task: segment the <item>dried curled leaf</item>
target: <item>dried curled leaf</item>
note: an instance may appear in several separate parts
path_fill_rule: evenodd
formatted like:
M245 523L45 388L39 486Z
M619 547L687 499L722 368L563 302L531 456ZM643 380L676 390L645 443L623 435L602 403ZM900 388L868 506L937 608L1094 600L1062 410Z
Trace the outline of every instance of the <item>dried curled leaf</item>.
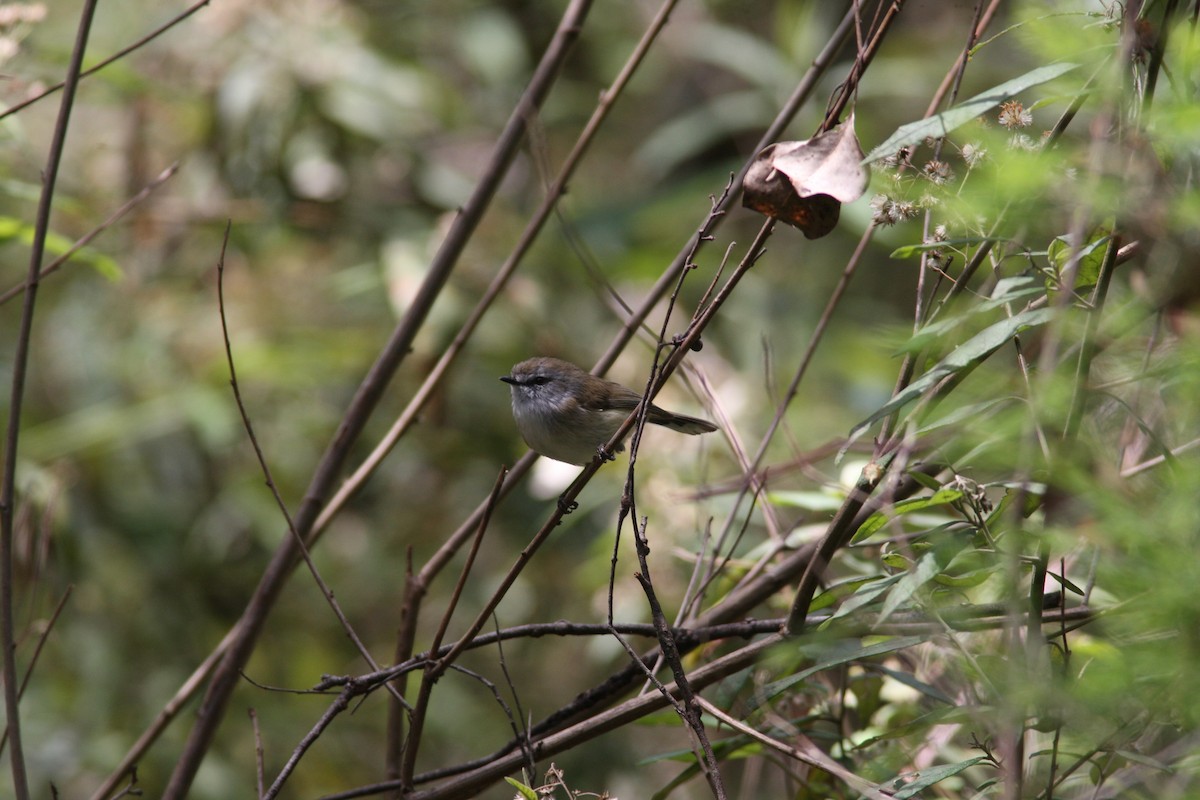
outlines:
M743 206L796 226L810 239L820 238L832 231L838 221L841 203L856 200L865 193L870 177L862 164L863 154L854 131L854 119L852 114L845 122L806 141L774 143L763 149L756 157L743 182Z

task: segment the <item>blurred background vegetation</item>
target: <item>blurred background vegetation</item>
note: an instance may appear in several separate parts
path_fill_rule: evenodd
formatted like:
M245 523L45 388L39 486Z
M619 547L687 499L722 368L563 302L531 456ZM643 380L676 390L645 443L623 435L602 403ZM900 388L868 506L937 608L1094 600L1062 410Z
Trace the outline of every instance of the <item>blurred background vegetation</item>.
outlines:
M565 3L215 0L186 22L81 84L55 202L54 236L74 241L176 161L178 173L40 288L18 471L17 616L22 664L68 591L22 704L27 755L39 797L52 780L63 797L87 797L235 620L285 530L231 398L217 307L215 267L227 219L232 221L224 291L241 390L282 496L294 509L357 384L409 303L454 212L467 198ZM376 660L389 663L406 566L426 559L524 451L499 376L530 354L556 355L590 367L622 324L605 284L635 305L697 227L846 10L842 2L683 2L614 111L548 227L413 430L337 520L313 555ZM1136 704L1162 723L1153 734L1185 747L1167 785L1181 798L1195 785L1195 670L1199 469L1188 459L1128 482L1118 476L1123 398L1098 406L1083 453L1059 472L1072 506L1045 533L1109 604L1135 604L1075 651L1093 665L1062 712L1077 750L1097 746ZM595 7L527 142L362 440L356 463L388 429L508 253L547 182L658 6L648 1ZM751 451L763 434L845 263L873 217L870 196L843 208L840 227L819 242L782 228L691 358ZM921 218L878 229L765 463L779 465L840 439L892 396L901 346L911 333L919 259L890 259L893 249L923 241ZM639 512L649 515L659 593L675 610L706 529L729 512L733 493L698 491L741 475L727 445L650 432L640 457ZM498 610L500 626L558 619L603 621L622 468L606 468ZM975 2L908 1L856 95L858 135L867 150L919 116L967 40ZM1114 40L1112 3L1005 3L989 36L1052 6L1064 21L1015 28L975 52L958 95L961 99L1069 54L1089 71ZM274 612L245 674L260 684L303 690L327 675L367 670L306 573L296 574ZM1153 368L1168 384L1130 383L1157 404L1153 440L1175 445L1196 437L1198 378L1194 320L1181 311L1172 329L1132 320L1098 369L1113 383ZM255 737L245 709L256 709L272 775L328 701L266 691L245 682L191 793L196 798L251 796ZM1036 250L1068 231L1081 191L1034 167L1012 167L965 186L943 219L962 236L1006 208L1010 227ZM573 788L647 798L683 767L641 760L688 745L677 719L664 715L557 759ZM0 228L6 286L22 282L39 176L58 104L52 97L2 120ZM603 639L516 642L504 650L525 714L538 720L625 662L616 643ZM8 106L61 79L78 19L79 0L1 6L24 9L3 32L3 102ZM381 779L384 703L376 698L342 719L305 759L288 796L311 797ZM453 675L443 678L422 750L425 769L482 756L510 738L509 724L481 685ZM543 462L496 513L462 604L472 617L574 472ZM845 465L826 458L773 480L775 511L794 544L815 538L861 464L853 452ZM1195 272L1197 194L1189 172L1160 203L1136 222L1173 248L1169 263ZM132 0L100 6L88 51L90 65L183 10L184 5ZM1193 87L1159 94L1158 154L1185 173L1196 165L1198 119ZM1018 417L972 416L963 436L1007 442L980 452L975 480L998 480L1022 429ZM159 793L192 721L187 711L138 767L148 797ZM852 48L829 71L785 138L810 137L850 63ZM1029 96L1033 140L1053 125L1087 75ZM731 242L747 245L762 219L738 208L698 261L708 277ZM1151 297L1172 279L1144 262L1113 280L1122 308ZM961 406L1019 389L1021 373L1009 362L964 384ZM616 574L617 618L643 622L649 616L627 552ZM877 781L912 763L930 726L872 755ZM1007 134L993 127L965 134L944 158L960 176L970 172L960 147L974 141L1001 160ZM881 730L921 714L919 699L879 693L882 680L860 696L888 709ZM643 337L609 374L640 388L652 352ZM662 396L662 405L702 415L709 400L676 378ZM1085 169L1091 106L1068 132L1073 169ZM752 560L767 537L761 513L753 512L738 555ZM931 746L941 759L968 758L968 726ZM20 302L10 300L0 314L5 354L12 351ZM857 550L843 577L878 572L878 552ZM494 653L483 651L463 662L502 685ZM1194 48L1177 55L1178 86L1195 79ZM680 308L693 308L708 278L687 281ZM1147 208L1127 184L1102 200ZM449 585L436 585L428 606L439 609ZM758 616L785 615L787 597ZM707 796L698 780L679 796ZM871 193L895 188L878 173Z

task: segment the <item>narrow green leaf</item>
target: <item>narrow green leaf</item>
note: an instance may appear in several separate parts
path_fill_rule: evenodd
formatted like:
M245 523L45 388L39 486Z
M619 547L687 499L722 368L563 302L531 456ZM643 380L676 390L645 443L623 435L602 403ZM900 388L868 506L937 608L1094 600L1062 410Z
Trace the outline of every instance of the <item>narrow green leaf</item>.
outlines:
M907 245L897 248L890 254L890 258L897 259L907 259L927 251L945 247L953 247L980 244L987 241L1000 241L992 237L978 236L950 239L937 242Z
M965 322L975 319L982 313L1006 306L1018 300L1043 294L1045 290L1042 278L1032 275L1024 275L999 280L993 291L991 297L972 306L963 312L925 325L898 349L898 354L915 353L925 349L934 341L943 337Z
M521 796L527 800L539 800L539 795L535 790L512 778L506 776L505 781L515 788Z
M816 596L810 604L809 611L811 613L833 605L844 597L850 596L861 587L886 576L875 575L864 578L856 578L833 584L827 589Z
M1081 290L1096 285L1105 256L1105 246L1111 238L1106 230L1103 234L1083 245L1078 251L1078 264L1074 284L1075 291ZM1060 279L1070 261L1073 249L1068 235L1062 235L1055 238L1047 248L1047 259L1054 268L1057 275ZM1048 279L1046 283L1047 290L1057 289L1057 285Z
M865 584L847 599L830 618L823 623L825 627L835 620L850 614L856 610L873 602L881 596L902 577L902 573L893 575Z
M955 588L972 588L983 583L1000 569L1000 565L993 565L975 570L957 573L941 572L934 576L933 581L940 585Z
M1170 774L1174 774L1174 769L1158 760L1142 754L1126 749L1117 749L1114 752L1121 757L1131 762L1139 764Z
M961 490L940 489L932 495L927 497L911 498L897 503L887 512L876 512L868 518L850 540L852 544L861 541L882 528L891 519L905 514L951 503L961 498L963 494Z
M825 492L801 491L780 491L768 493L767 500L773 504L788 507L795 507L817 512L830 511L836 511L844 504L845 498Z
M927 474L918 470L909 470L907 474L911 479L933 492L939 491L942 487L942 482L935 477Z
M909 798L945 779L956 775L969 768L987 760L985 756L977 756L954 764L931 767L920 771L914 781L907 783L903 783L903 778L899 778L895 781L890 781L880 785L880 790L886 790L899 800Z
M20 236L22 232L27 226L20 220L12 217L4 216L0 216L0 244L5 243Z
M880 624L886 621L896 610L909 601L916 592L936 575L939 569L935 554L931 552L925 555L906 573L889 594L883 605L878 622Z
M1061 574L1052 571L1048 571L1048 575L1061 585L1065 589L1081 597L1085 595L1084 591L1074 583Z
M957 701L936 687L918 679L910 673L892 669L886 666L881 665L874 667L894 680L910 687L930 698L945 704L951 708L942 710L960 714L964 711L957 707Z
M983 92L948 110L924 119L903 125L865 157L863 163L869 163L895 153L905 146L919 143L930 137L940 138L1024 90L1056 78L1076 68L1077 64L1064 62L1039 68Z
M965 420L977 420L983 418L985 414L992 413L992 409L999 405L1005 405L1014 402L1014 397L997 397L989 400L971 404L957 408L918 429L917 433L921 435L938 429L957 425Z
M71 256L72 260L86 264L92 267L104 277L110 280L118 280L123 273L118 263L114 259L85 246ZM28 245L32 243L35 232L34 226L30 225L19 219L0 215L0 245L16 239ZM60 256L68 252L75 244L70 238L48 231L45 241L45 249L48 254Z
M849 435L847 446L859 437L867 427L917 398L947 376L971 369L1022 330L1044 324L1052 318L1055 309L1049 308L1027 310L989 326L955 349L940 362L896 395L887 403L853 428Z
M763 687L762 692L758 699L759 704L774 697L819 672L854 661L882 655L911 647L926 641L924 636L894 637L868 645L848 649L838 648L838 652L799 672Z

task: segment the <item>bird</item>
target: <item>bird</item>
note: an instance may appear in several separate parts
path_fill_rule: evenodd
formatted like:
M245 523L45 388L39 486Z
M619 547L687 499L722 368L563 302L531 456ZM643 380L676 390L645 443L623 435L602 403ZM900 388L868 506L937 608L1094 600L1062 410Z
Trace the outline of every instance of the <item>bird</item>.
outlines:
M528 359L515 365L510 374L499 378L511 387L513 414L517 427L528 446L538 453L552 459L580 466L587 464L596 456L611 459L602 449L642 399L640 394L616 382L595 376L564 360L542 356ZM717 430L717 426L707 420L669 412L651 403L647 413L648 422L690 435L697 435ZM616 453L624 450L624 444L617 444Z

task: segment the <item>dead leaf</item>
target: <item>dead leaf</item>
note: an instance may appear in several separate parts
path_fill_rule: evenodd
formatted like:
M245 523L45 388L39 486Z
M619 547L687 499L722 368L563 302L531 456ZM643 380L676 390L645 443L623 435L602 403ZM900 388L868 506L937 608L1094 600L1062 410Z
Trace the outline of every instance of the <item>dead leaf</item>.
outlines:
M743 206L796 226L810 239L820 238L832 231L838 221L841 203L856 200L865 192L870 178L862 164L863 154L854 131L854 118L852 114L845 122L806 141L774 143L763 149L756 157L743 182Z

